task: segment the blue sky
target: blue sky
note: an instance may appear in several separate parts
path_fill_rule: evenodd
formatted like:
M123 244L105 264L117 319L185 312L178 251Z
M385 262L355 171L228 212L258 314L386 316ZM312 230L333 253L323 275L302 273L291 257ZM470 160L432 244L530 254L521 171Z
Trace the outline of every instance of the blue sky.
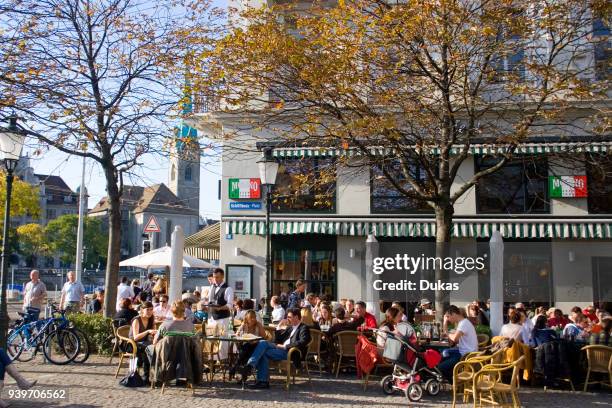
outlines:
M25 150L24 153L29 153L35 173L61 176L72 189L76 190L81 182L82 159L74 156L69 156L54 149L50 149L42 154L32 157L32 151ZM218 181L221 177L220 158L216 157L203 157L201 161L200 170L200 216L218 219L220 215L220 202L217 198ZM161 183L168 183L168 175L169 161L167 157L159 154L148 154L144 159L141 167L135 171L135 175L124 179L125 184L146 186ZM92 208L100 199L106 195L104 175L99 165L90 159L86 165L86 173L85 182L89 195L89 207ZM227 0L215 0L213 5L224 8L227 4Z

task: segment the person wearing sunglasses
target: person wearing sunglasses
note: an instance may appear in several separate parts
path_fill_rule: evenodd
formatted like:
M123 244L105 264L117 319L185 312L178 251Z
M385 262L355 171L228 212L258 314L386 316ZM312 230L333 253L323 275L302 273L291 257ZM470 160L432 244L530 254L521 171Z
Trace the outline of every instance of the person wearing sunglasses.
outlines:
M169 299L167 295L161 295L159 304L154 308L153 312L155 319L159 320L163 320L167 319L170 314L171 317L171 309L169 304L168 303Z

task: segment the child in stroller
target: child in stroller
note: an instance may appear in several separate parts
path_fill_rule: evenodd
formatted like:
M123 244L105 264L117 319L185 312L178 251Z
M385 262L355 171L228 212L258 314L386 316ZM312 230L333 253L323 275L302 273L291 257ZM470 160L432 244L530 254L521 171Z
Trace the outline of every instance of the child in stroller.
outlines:
M408 323L399 323L396 328L395 332L385 332L386 339L383 356L394 364L393 373L381 379L381 387L386 394L390 395L398 391L403 391L409 400L415 402L421 400L424 388L430 396L434 396L439 393L441 383L443 379L441 372L436 367L442 358L437 351L431 349L423 350L419 348L414 330Z

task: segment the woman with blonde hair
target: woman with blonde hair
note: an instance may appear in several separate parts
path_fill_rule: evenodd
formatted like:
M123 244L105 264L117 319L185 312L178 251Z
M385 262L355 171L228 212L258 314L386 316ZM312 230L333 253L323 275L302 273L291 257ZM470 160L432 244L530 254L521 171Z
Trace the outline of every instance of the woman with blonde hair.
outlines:
M312 329L320 330L320 327L318 323L314 321L312 310L310 307L303 307L300 312L302 319L301 318L302 323Z
M159 277L156 282L152 290L154 295L157 296L164 294L167 294L167 282L165 278L163 277Z
M244 320L238 331L237 335L240 336L247 334L255 335L261 338L266 338L266 332L262 323L257 320L257 313L253 310L247 310L244 315ZM245 365L255 349L259 341L252 341L250 342L243 342L240 347L237 359L234 365L229 370L230 381L234 376L238 368Z

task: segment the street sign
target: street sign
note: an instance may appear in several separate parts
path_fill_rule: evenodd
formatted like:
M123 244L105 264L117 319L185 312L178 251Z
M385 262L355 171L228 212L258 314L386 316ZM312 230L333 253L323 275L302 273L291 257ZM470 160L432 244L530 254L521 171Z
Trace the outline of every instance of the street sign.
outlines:
M261 182L259 178L244 178L246 179L238 178L229 179L229 199L256 199L261 198Z
M150 233L159 232L161 231L159 225L155 216L151 216L148 221L144 229L145 234L146 233Z
M260 202L230 202L229 206L230 210L260 210L262 207L262 203Z
M551 198L567 198L586 197L588 196L587 183L587 176L549 176L549 194Z

